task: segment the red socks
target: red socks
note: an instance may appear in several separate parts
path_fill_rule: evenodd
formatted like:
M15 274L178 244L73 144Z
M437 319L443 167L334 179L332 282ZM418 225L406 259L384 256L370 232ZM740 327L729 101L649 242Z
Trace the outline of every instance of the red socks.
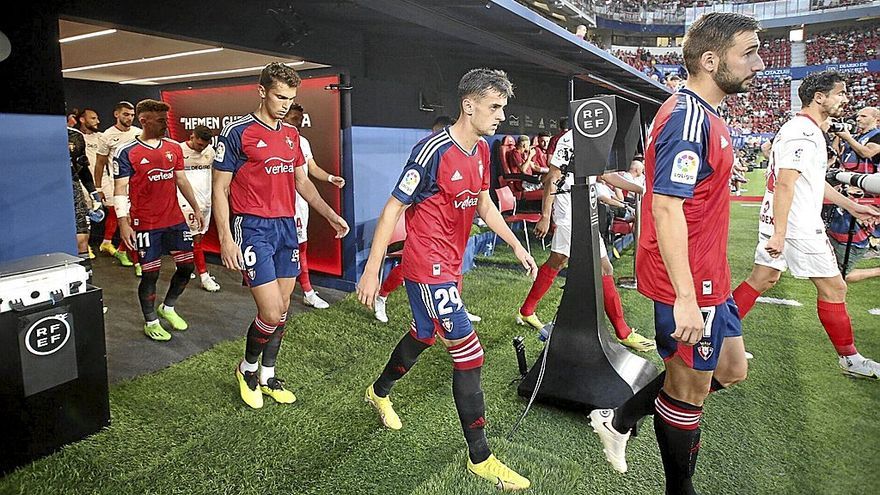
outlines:
M197 240L199 241L194 241L193 246L193 260L196 270L199 275L203 274L207 272L206 262L204 252L202 246L201 239Z
M615 331L617 338L622 340L627 338L631 334L631 330L625 320L620 297L615 285L613 276L609 275L603 275L602 280L604 299L604 309Z
M553 269L545 263L539 268L536 280L535 280L525 301L520 309L520 314L527 316L534 314L538 303L550 288L559 271Z
M756 300L761 294L749 284L745 280L733 291L733 297L739 312L740 320L744 319L747 313L751 310L754 305Z
M308 243L304 242L299 245L299 255L301 272L297 279L300 282L303 292L311 292L313 289L310 283L307 260L307 247Z
M819 318L839 356L849 356L857 353L854 343L852 326L850 317L847 311L845 302L835 303L821 300L817 300L817 309Z
M385 279L380 288L379 296L386 297L403 283L403 277L401 265L397 265L388 272Z

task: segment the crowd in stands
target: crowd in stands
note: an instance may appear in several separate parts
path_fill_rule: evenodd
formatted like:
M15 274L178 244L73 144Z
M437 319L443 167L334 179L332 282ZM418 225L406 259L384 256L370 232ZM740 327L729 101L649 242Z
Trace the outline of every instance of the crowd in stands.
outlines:
M721 109L723 115L731 126L740 130L744 133L775 133L788 118L791 107L790 96L790 78L775 77L756 77L751 86L749 92L727 97Z
M859 74L852 74L848 76L847 89L849 100L848 109L857 110L867 106L880 107L880 72L867 72Z
M623 50L613 50L611 53L616 57L628 64L645 73L650 75L655 64L682 65L684 64L682 56L680 53L671 52L666 54L652 54L648 49L639 47L635 52ZM663 76L658 78L662 80Z
M849 61L873 60L878 58L878 46L880 46L880 24L862 26L844 31L832 30L811 34L806 41L807 47L806 54L807 65L838 63Z
M782 68L791 66L791 43L787 38L781 37L772 39L762 39L762 45L759 49L759 54L763 60L767 68Z

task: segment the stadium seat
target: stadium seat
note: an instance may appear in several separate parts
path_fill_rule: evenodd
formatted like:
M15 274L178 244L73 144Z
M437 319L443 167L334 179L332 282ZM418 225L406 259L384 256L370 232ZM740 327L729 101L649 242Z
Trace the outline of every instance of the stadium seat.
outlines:
M495 190L499 203L498 208L507 223L510 224L522 222L527 247L527 251L531 254L528 230L528 224L534 224L541 220L541 213L516 213L516 201L512 191L508 186L504 186ZM541 247L545 247L543 238ZM497 233L493 242L497 241Z

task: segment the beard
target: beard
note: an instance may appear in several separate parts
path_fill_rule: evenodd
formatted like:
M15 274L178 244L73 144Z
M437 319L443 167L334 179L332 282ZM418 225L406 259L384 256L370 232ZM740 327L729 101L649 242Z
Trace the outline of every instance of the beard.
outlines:
M753 77L752 75L745 78L739 79L735 78L729 69L726 63L722 62L714 75L713 73L713 79L717 86L726 94L731 94L744 93L748 91L750 83Z

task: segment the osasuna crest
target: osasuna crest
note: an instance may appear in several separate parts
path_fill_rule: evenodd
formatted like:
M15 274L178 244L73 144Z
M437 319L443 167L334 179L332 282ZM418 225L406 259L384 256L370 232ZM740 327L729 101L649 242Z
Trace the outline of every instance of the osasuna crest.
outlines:
M165 156L169 162L173 162L174 157L172 153L169 151L165 153Z
M247 273L250 280L254 280L256 277L256 273L255 269L252 268L247 270Z
M287 137L286 135L285 140L290 149L293 149L293 142L288 135Z
M442 321L442 325L446 332L448 333L452 331L453 327L453 322L448 318L443 318Z
M708 361L715 351L710 342L704 342L700 341L698 345L698 352L704 360Z

